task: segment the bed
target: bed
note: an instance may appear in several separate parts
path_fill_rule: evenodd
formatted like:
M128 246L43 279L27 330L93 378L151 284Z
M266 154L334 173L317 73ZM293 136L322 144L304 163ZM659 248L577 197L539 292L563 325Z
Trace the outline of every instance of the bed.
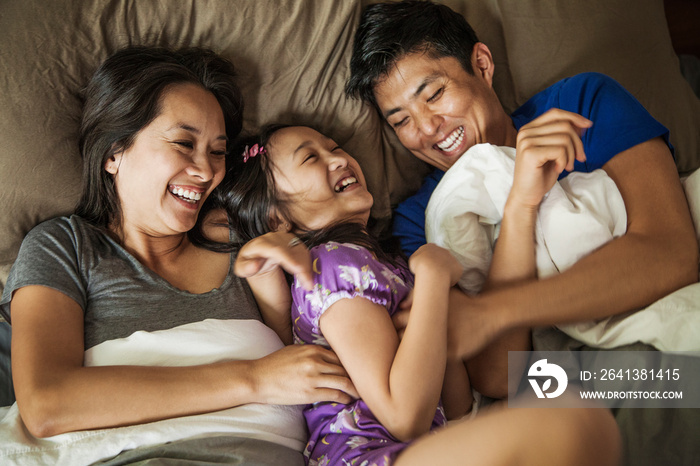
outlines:
M375 199L372 215L378 232L387 233L392 207L417 189L430 168L410 155L372 109L343 95L353 35L365 0L162 0L4 0L0 7L0 129L0 206L0 288L4 285L24 235L40 221L71 212L80 191L81 160L76 146L82 89L99 63L115 50L129 44L208 46L232 60L237 67L246 103L244 128L250 130L270 122L309 124L332 136L360 161ZM494 86L505 109L511 112L533 94L560 79L583 71L598 71L612 76L636 96L657 119L670 129L679 173L685 177L700 167L700 101L690 79L684 78L680 67L697 70L698 43L696 2L651 0L443 0L469 20L481 40L491 48L496 66ZM624 435L625 464L700 464L700 410L675 410L621 409L615 413ZM592 343L552 329L542 329L535 334L535 346L545 350L590 349ZM3 394L11 384L7 370L7 323L2 323L0 386ZM654 342L623 341L607 346L619 349L654 349Z

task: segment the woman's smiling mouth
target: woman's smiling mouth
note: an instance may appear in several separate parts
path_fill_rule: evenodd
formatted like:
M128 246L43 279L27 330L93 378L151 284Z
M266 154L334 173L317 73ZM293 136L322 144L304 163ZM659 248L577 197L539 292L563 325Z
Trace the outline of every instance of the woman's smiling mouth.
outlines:
M179 199L189 203L195 203L201 199L202 193L197 191L184 188L173 185L169 185L169 192L175 196Z

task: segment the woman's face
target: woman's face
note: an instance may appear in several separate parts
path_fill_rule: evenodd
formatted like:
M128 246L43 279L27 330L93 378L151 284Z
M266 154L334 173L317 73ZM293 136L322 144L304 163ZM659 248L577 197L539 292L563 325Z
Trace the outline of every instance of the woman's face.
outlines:
M134 228L153 236L165 236L189 231L194 225L203 202L224 176L227 141L223 113L214 95L196 85L187 83L174 85L166 89L161 99L161 113L138 133L132 146L109 159L105 164L105 169L113 175L122 211L122 229Z
M311 230L319 229L339 221L358 221L366 225L373 202L372 196L367 189L366 182L358 163L331 139L308 127L290 127L279 130L273 135L267 148L269 158L272 163L276 187L281 199L288 202L291 220L301 227Z

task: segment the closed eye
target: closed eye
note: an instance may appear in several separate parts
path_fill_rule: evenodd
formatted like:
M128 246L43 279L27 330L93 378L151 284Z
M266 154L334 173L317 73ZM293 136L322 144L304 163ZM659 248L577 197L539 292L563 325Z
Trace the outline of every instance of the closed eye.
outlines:
M439 99L440 95L441 96L444 89L444 87L440 87L428 100L428 102L433 102Z
M315 153L311 153L304 157L304 158L302 162L302 165L308 161L316 157L316 155Z
M177 145L190 149L192 149L194 146L192 142L188 141L175 141L174 143Z
M398 128L407 123L408 117L406 117L401 120L391 125L395 128Z
M214 150L210 152L212 153L211 154L216 157L219 158L225 157L228 153L228 151L226 150Z

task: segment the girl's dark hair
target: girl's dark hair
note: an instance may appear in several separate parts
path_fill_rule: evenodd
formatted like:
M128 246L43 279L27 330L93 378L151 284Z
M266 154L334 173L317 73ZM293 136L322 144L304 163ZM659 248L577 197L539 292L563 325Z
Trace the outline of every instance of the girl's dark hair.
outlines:
M258 136L245 137L237 141L227 163L227 172L221 184L211 192L209 209L225 209L234 239L229 243L222 243L211 240L201 233L201 228L195 228L197 235L192 237L197 245L220 252L232 251L254 238L276 230L277 226L272 221L272 212L275 211L281 216L292 221L286 201L281 200L275 185L273 173L273 166L269 158L269 146L276 132L292 125L273 124L265 127ZM368 227L356 222L341 222L316 230L303 230L300 225L292 224L292 230L303 231L299 236L308 248L332 241L343 243L351 243L368 248L380 261L396 264L400 255L400 249L392 242L381 243L376 237L369 233ZM249 159L245 162L242 155L246 147L251 147L255 144L266 148L266 152ZM204 217L207 212L202 211L199 217Z
M371 4L364 9L355 35L350 65L350 76L346 84L345 91L348 96L359 98L376 106L373 90L378 81L389 72L396 62L406 55L415 52L425 52L434 58L455 57L467 73L472 74L471 55L474 45L479 41L474 31L462 15L452 10L448 6L421 0L410 0L400 2L387 2Z
M85 91L85 103L81 122L79 147L83 158L82 192L75 212L92 224L102 227L120 223L121 210L112 175L104 169L105 162L114 155L132 146L138 133L158 116L161 110L162 98L168 87L177 84L190 83L198 85L215 96L222 109L228 137L231 141L241 132L242 123L243 100L235 81L234 65L209 49L195 47L174 50L158 47L134 46L120 50L107 59L94 74ZM204 217L200 215L198 222Z

